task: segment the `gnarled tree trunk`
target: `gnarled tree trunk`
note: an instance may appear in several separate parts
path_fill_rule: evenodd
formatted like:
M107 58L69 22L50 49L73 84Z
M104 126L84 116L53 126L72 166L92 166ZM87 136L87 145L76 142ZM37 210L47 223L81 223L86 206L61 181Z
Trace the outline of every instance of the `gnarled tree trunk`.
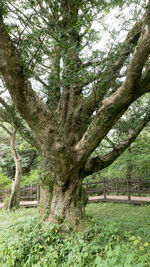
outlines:
M71 180L67 182L67 183L63 185L59 185L59 183L55 183L53 187L52 196L50 206L50 213L47 220L51 222L52 221L66 221L73 225L77 223L82 219L84 218L85 213L84 209L87 202L87 200L84 192L82 188L81 181L77 179L75 180Z
M86 38L80 29L85 28L85 33L89 31L88 23L90 15L86 1L66 0L59 1L53 0L54 4L45 9L40 3L38 16L44 17L43 7L46 13L46 24L42 23L43 30L38 38L34 39L31 47L25 47L27 55L37 43L35 53L31 53L31 58L24 60L21 56L23 38L18 37L18 44L17 46L8 30L3 13L0 9L0 73L10 94L16 108L31 130L38 146L46 162L45 169L41 177L42 196L41 203L41 216L46 215L48 221L67 221L74 223L84 217L84 210L85 198L81 186L83 178L109 166L134 140L150 119L150 113L145 111L145 115L140 115L139 122L129 134L127 138L119 141L113 145L111 151L103 155L94 156L94 152L117 122L127 110L130 105L141 96L150 91L150 69L149 65L150 45L150 0L141 20L137 21L130 30L124 41L117 43L111 53L107 53L107 48L101 64L101 52L96 64L95 53L93 49L94 61L87 61L83 36ZM38 53L41 53L41 61L38 66L37 71L45 78L39 78L43 86L41 94L32 89L31 80L28 73L32 73L32 64ZM99 7L96 11L102 10L101 1L93 1L93 9ZM50 63L42 74L43 62L46 54L46 62ZM87 10L87 20L82 26L81 14L86 14ZM35 19L31 30L40 28ZM32 19L24 23L24 29L32 23ZM45 31L48 25L52 25L52 31ZM125 70L124 79L120 80L123 68ZM38 77L33 70L33 77ZM91 40L87 36L87 43ZM45 87L48 91L45 96ZM91 66L90 71L87 66Z
M55 173L45 160L43 160L40 177L41 176L40 182L41 188L40 212L40 217L44 218L49 222L68 222L72 225L76 224L79 221L84 217L85 213L85 206L87 203L87 196L82 186L82 180L76 173L75 177L71 177L66 179L63 179L56 174Z

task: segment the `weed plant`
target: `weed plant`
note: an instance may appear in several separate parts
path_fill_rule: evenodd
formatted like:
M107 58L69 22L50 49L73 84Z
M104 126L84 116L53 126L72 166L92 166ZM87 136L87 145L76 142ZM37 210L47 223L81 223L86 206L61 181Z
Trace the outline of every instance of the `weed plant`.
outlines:
M41 230L41 223L38 222L38 209L20 209L20 211L8 213L4 210L0 210L0 266L5 267L146 267L150 266L150 206L145 206L141 207L129 205L109 204L92 204L88 205L86 210L87 218L76 230L63 233L58 224L52 224L44 231Z

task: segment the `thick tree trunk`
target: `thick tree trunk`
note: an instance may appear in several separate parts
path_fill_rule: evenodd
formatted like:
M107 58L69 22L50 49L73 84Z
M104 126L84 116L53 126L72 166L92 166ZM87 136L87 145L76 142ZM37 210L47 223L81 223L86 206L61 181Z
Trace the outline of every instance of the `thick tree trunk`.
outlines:
M80 220L84 218L85 214L85 206L87 203L87 197L85 192L82 188L82 180L77 177L72 178L72 177L65 182L62 182L62 179L54 174L51 169L41 172L41 192L40 211L40 215L48 222L61 223L68 222L72 225L77 224Z
M64 221L68 222L73 225L74 225L84 218L85 213L85 209L84 209L87 202L86 196L84 190L83 192L81 181L77 180L69 180L64 186L60 186L58 183L54 184L51 201L50 206L50 213L47 220L51 222L53 221L57 221L64 222Z
M16 208L15 209L19 208L20 194L20 181L22 170L21 165L21 161L19 157L15 148L15 135L16 133L14 132L11 137L11 145L12 153L15 163L15 178L12 186L10 200L8 206L8 208L9 212L12 208Z
M44 158L42 161L41 167L39 172L40 180L40 218L46 219L49 213L51 200L52 196L53 187L55 176L55 175L49 162Z

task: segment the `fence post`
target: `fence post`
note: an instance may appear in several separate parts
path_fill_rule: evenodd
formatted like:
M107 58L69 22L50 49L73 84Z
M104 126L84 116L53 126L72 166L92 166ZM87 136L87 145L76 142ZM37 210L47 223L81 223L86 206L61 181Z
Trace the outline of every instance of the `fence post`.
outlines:
M127 180L127 188L128 200L131 200L130 191L130 185L128 177L127 178L126 182Z
M140 186L140 180L138 176L137 178L138 190L138 196L141 197Z
M106 200L106 180L107 179L103 178L103 188L104 200Z
M32 199L32 183L30 186L30 202Z
M38 183L37 188L37 202L39 205L40 201L40 185Z
M108 196L109 194L109 181L107 177L106 179L106 192Z
M115 183L116 187L115 185L116 189L115 187L116 191L116 196L120 195L119 194L118 191L118 178L115 179Z

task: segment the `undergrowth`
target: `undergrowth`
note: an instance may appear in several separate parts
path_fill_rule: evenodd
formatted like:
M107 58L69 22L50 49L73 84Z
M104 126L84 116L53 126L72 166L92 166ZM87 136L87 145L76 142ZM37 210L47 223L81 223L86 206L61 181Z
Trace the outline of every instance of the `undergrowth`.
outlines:
M87 208L87 220L81 224L76 231L63 233L57 224L51 224L46 231L41 231L41 223L38 222L38 217L37 210L33 209L21 209L14 213L7 214L5 210L0 212L0 266L7 267L63 267L116 267L144 267L149 266L150 258L150 206L140 207L135 207L127 205L103 204L90 204Z

